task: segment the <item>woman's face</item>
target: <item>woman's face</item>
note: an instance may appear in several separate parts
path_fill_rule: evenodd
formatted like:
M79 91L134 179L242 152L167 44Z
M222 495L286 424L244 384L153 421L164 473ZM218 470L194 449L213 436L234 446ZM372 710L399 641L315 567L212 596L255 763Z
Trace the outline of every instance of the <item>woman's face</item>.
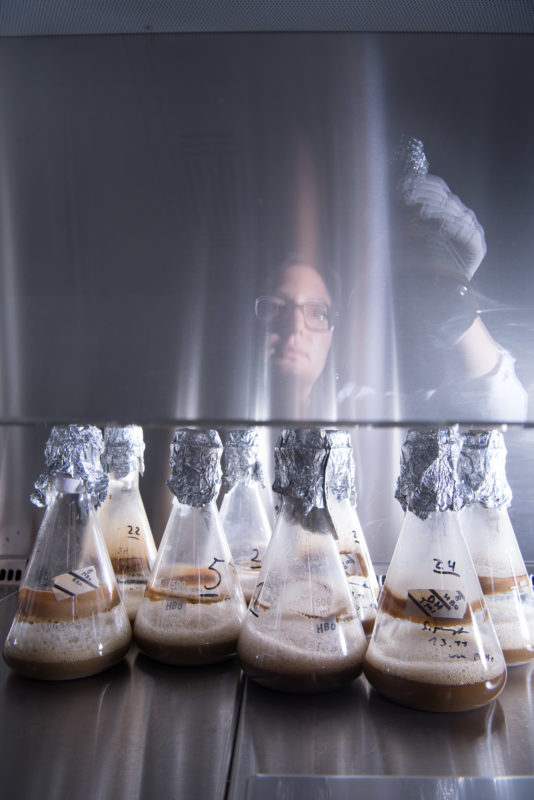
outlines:
M274 297L286 302L283 313L278 314L270 323L267 338L268 361L272 365L279 375L298 382L305 389L310 390L323 371L331 345L333 333L326 320L323 329L315 330L321 305L331 306L331 299L323 279L313 267L305 264L294 264L284 270L272 293ZM306 310L302 308L303 304L310 304ZM314 327L310 328L310 321Z

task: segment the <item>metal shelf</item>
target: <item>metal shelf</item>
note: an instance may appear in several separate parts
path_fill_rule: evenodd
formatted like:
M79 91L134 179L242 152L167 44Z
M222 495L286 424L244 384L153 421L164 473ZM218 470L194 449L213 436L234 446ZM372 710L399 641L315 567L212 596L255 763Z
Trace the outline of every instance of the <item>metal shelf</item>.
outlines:
M468 713L437 714L413 711L390 703L376 694L362 677L337 693L313 696L276 694L243 679L236 661L195 669L169 667L147 659L133 647L122 664L93 678L57 683L25 680L0 664L1 723L0 782L3 796L27 800L70 796L80 800L142 800L155 797L205 797L214 800L262 800L267 797L344 799L361 795L372 800L393 796L401 798L502 798L518 800L533 794L534 726L532 712L534 665L510 669L507 686L497 700L484 708ZM0 635L5 638L15 607L16 593L5 591L0 600Z

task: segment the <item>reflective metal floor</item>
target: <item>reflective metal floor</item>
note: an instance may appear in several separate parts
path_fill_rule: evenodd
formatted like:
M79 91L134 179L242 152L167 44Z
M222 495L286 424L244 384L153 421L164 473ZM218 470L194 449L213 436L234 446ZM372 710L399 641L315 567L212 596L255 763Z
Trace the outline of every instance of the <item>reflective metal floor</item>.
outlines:
M197 669L173 668L148 660L133 647L122 664L93 678L69 682L40 682L23 679L0 664L0 796L20 800L78 800L144 800L150 798L207 798L215 800L317 799L342 800L358 797L374 800L394 797L403 800L474 800L478 798L520 800L534 796L534 729L532 705L534 666L510 669L507 686L497 700L485 708L469 713L439 715L407 710L381 699L362 677L342 691L317 697L276 694L244 680L235 661ZM15 593L0 594L0 634L4 640L15 608Z

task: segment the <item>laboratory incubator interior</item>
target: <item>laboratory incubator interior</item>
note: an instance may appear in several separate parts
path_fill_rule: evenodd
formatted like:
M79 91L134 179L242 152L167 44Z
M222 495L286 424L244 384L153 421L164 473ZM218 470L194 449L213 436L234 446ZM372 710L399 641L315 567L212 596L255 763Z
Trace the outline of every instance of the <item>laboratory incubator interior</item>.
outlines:
M158 26L157 13L138 26L73 27L16 28L17 17L8 1L0 41L0 602L2 626L0 782L23 799L64 797L75 782L79 798L211 797L223 800L322 797L526 798L533 791L534 559L534 78L533 19L461 29L352 28L347 24L235 24Z

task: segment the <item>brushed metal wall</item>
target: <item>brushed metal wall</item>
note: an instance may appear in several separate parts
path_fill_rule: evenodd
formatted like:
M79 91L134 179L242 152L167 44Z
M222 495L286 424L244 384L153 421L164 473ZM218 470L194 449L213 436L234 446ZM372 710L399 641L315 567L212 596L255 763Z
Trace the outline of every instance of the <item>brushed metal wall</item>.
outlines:
M27 487L40 471L40 457L49 424L56 421L131 422L154 424L156 474L166 476L168 432L176 422L273 422L266 391L261 336L252 306L274 267L296 251L334 270L340 282L343 314L335 332L331 373L317 417L325 423L442 422L466 418L451 396L450 405L421 414L403 380L407 367L425 359L423 340L400 340L397 319L420 308L424 299L406 295L392 279L389 166L392 151L402 132L422 138L431 166L477 215L486 233L488 252L477 273L480 315L496 340L516 357L516 373L530 398L534 389L534 274L530 268L534 242L534 110L529 100L534 76L531 37L309 33L305 34L220 34L14 38L0 40L0 216L1 358L0 419L3 424L2 486L17 486L2 517L30 543L36 523L26 508ZM527 489L531 474L529 430L511 430L517 510L528 529L531 516ZM367 485L374 486L387 462L392 475L398 464L398 428L378 451L366 432L362 453ZM146 490L148 506L163 519L166 512L159 476ZM364 407L340 403L353 386L371 386L373 401ZM361 497L363 520L377 521L377 505ZM440 374L439 361L426 361L422 372ZM510 422L505 410L480 422ZM4 523L0 551L11 552ZM392 534L376 551L387 555Z

